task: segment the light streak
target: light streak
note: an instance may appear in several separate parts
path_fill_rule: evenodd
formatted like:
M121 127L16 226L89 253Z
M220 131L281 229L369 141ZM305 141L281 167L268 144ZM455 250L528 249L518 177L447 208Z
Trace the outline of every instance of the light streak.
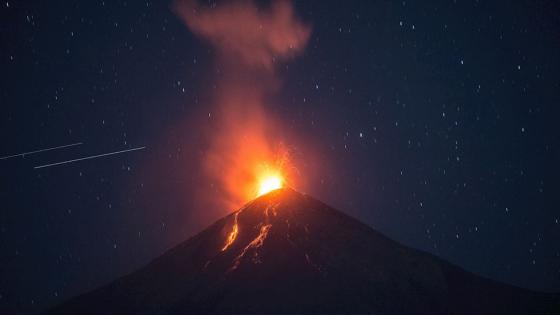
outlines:
M16 157L24 157L24 156L53 150L64 148L81 145L84 143L80 142L77 142L79 143L75 143L64 145L48 148L31 151L17 154L0 157L0 160L3 160Z
M69 160L53 163L37 166L33 168L35 169L39 169L54 166L66 164L86 160L93 159L101 157L109 156L123 153L135 151L142 150L146 148L144 145L143 147L139 147L130 149L123 150L107 153L90 156Z

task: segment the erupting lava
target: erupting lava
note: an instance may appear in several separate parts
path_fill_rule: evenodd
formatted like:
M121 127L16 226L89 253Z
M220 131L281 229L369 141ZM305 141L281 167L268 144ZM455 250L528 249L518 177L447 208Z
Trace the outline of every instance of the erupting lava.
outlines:
M303 53L311 35L311 26L301 20L297 15L291 2L286 0L270 1L269 5L263 5L258 1L222 1L218 4L207 5L199 0L174 0L173 10L191 32L211 45L216 64L213 69L219 70L213 86L208 112L207 129L200 138L204 146L200 153L202 170L216 193L210 194L211 204L220 195L220 207L226 209L238 208L249 200L285 186L288 182L293 186L295 166L290 163L288 151L284 146L284 141L289 132L282 128L282 120L267 109L275 108L277 100L274 96L283 84L278 69L282 64ZM235 238L235 231L231 236L232 242Z
M280 175L274 174L266 176L261 180L258 192L257 197L266 194L271 191L282 188L283 186L283 179Z
M284 184L284 180L282 176L278 173L268 173L261 177L260 184L258 191L257 197L264 195L274 190L283 188ZM236 239L238 235L239 231L238 222L238 215L245 208L243 208L234 214L234 221L231 232L228 234L225 245L222 247L221 251L227 250L233 243ZM270 226L267 226L265 231L261 229L261 238L265 238L267 233ZM253 245L257 245L260 243L255 240ZM267 208L265 212L267 217L269 208Z

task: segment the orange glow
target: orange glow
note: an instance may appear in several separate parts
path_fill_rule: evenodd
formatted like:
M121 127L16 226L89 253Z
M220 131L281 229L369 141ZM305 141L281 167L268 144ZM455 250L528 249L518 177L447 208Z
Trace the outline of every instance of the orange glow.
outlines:
M266 194L271 191L282 188L283 186L283 180L281 176L277 175L269 175L271 176L266 176L260 183L260 184L258 192L257 197Z
M235 209L255 198L271 191L286 186L289 182L291 186L297 185L297 171L290 159L289 152L276 137L266 137L267 129L262 126L266 120L256 105L251 113L246 113L245 117L249 117L249 121L245 122L231 113L224 113L222 126L227 126L213 139L205 156L204 165L208 175L216 179L220 192L219 196L225 201L224 209ZM232 119L235 123L226 120ZM252 103L247 102L246 106Z
M264 243L272 226L271 223L260 227L259 235L248 244L239 255L235 258L233 266L231 267L229 271L233 271L233 270L237 269L240 264L241 260L246 254L250 249L256 250L260 248ZM261 263L258 253L259 252L255 252L253 258L252 256L253 263Z
M239 212L237 212L234 217L234 224L232 230L229 235L226 241L226 243L222 249L222 251L225 251L228 247L232 245L236 238L238 234L238 216Z
M289 157L289 148L283 145L289 131L270 109L279 108L274 96L283 85L277 67L303 53L311 34L311 26L299 19L290 1L274 1L268 6L257 5L256 1L227 1L215 6L205 6L198 0L175 0L173 9L193 34L208 42L215 52L215 65L211 73L217 74L212 85L208 84L210 96L202 115L197 115L197 120L202 121L201 136L195 140L203 146L199 152L204 176L210 184L202 187L201 199L208 195L211 204L219 199L221 209L236 209L255 197L286 185L297 186L294 176L299 175ZM235 241L236 234L235 229L227 240Z

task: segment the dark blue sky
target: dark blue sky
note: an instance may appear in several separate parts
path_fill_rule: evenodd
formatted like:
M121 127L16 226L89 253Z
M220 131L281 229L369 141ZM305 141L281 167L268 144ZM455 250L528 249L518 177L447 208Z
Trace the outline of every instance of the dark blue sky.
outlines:
M560 6L553 1L439 1L427 2L351 1L296 1L296 12L313 30L305 52L279 70L283 84L271 100L266 112L284 125L288 145L291 137L306 138L307 147L293 142L294 160L306 182L304 191L361 220L399 242L439 256L477 274L523 287L551 291L560 291L560 198L558 191L560 133L557 129L560 99ZM79 146L0 161L0 303L0 310L19 311L38 310L105 283L138 268L219 218L224 209L196 209L196 188L209 184L197 170L206 145L196 136L209 117L205 107L212 93L211 78L216 77L212 47L195 37L171 11L169 1L3 1L1 8L1 94L0 156L78 142ZM33 166L146 145L146 150L37 170Z

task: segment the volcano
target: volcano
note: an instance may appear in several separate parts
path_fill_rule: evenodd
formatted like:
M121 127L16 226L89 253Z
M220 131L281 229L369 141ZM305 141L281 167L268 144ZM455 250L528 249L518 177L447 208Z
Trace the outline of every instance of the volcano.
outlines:
M200 233L165 253L143 268L94 291L81 295L47 311L48 314L300 314L304 313L385 314L558 314L560 307L559 295L526 290L479 277L430 254L404 246L384 236L368 226L308 196L286 187L271 192L252 201L239 210L219 220Z

